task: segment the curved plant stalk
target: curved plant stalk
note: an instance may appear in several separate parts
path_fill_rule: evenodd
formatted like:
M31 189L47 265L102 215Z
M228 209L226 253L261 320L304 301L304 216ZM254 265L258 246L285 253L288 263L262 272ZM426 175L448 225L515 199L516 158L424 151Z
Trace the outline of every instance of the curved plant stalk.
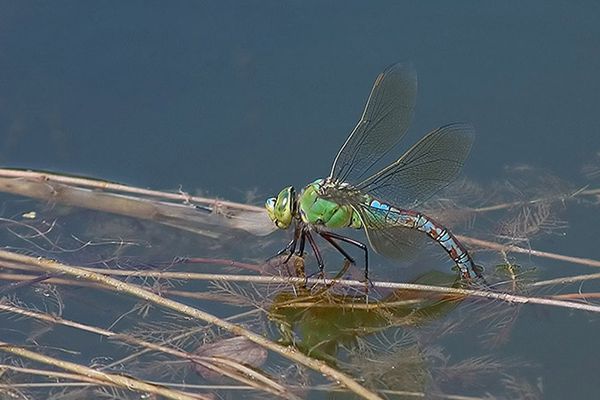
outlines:
M281 346L262 336L235 324L226 321L206 312L178 302L164 298L156 294L131 284L97 273L81 268L67 265L41 258L36 258L4 251L0 251L0 258L15 262L22 262L39 268L44 271L68 275L80 280L90 281L101 284L119 293L128 294L163 307L219 327L235 335L242 336L255 343L279 354L286 358L312 369L326 376L333 381L341 384L354 393L366 399L382 399L378 395L367 389L346 374L331 367L325 363L307 356L292 347Z
M152 349L145 348L128 355L120 359L116 360L109 364L108 364L100 369L111 368L125 363L139 357L144 354L148 353ZM200 328L194 328L166 340L162 342L162 345L165 346L178 340L190 337L196 334L206 330L206 327L202 327ZM225 318L226 321L231 321L239 319L246 317L250 315L259 313L259 310L253 310L241 313Z
M300 399L283 386L256 371L234 361L217 357L202 357L153 343L138 339L134 337L117 333L104 329L68 320L60 317L5 304L0 303L0 312L7 312L50 323L66 326L124 342L150 350L172 355L188 361L201 364L207 368L238 381L248 387L263 391L288 399ZM78 380L103 385L107 384L102 381L88 378L82 375ZM51 375L55 377L75 379L80 375L62 374L66 376Z
M159 352L177 357L189 362L201 363L204 367L218 372L255 389L262 390L287 399L299 399L283 386L275 382L259 372L249 368L234 361L218 357L206 357L198 356L168 347L149 342L127 335L116 333L109 330L88 325L69 320L56 316L36 311L28 310L12 305L0 303L0 312L6 312L23 316L52 324L56 324L70 327L141 347L145 349ZM92 383L103 382L97 380L91 379ZM227 368L222 368L223 364Z

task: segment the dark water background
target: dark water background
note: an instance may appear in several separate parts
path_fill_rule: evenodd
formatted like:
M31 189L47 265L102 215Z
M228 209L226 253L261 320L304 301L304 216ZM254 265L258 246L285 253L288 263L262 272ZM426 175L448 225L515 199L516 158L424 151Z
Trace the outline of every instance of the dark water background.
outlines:
M600 3L592 1L479 2L296 2L44 2L0 1L0 163L5 166L81 174L157 189L197 191L235 201L245 201L248 190L263 199L289 184L299 186L328 173L333 157L358 119L374 77L392 62L412 60L420 77L415 119L404 145L414 142L428 130L452 121L469 121L477 128L477 140L463 173L480 182L502 178L505 166L526 164L547 170L579 187L590 183L581 176L582 165L594 162L600 149ZM550 310L540 314L529 310L523 312L505 356L519 356L539 366L546 398L596 399L600 394L597 378L599 362L598 325L585 313ZM599 259L597 208L570 213L568 234L535 244L540 249ZM547 268L564 268L555 275L569 275L590 270L546 261Z

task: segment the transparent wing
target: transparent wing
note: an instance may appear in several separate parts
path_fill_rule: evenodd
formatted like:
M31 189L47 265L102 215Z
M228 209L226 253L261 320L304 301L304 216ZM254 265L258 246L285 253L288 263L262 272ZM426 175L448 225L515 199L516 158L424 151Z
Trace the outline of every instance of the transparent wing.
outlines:
M405 260L412 258L418 251L422 245L425 238L424 234L416 229L390 223L386 221L386 211L365 205L355 208L361 217L369 243L376 252L390 258Z
M395 162L354 187L358 192L367 193L391 205L411 208L428 199L455 179L471 149L474 138L474 130L469 124L450 124L437 129L426 135Z
M352 183L357 183L366 176L370 168L380 160L405 134L412 118L417 88L417 80L416 73L411 64L398 63L389 67L377 77L360 120L338 153L334 161L330 177L337 181Z

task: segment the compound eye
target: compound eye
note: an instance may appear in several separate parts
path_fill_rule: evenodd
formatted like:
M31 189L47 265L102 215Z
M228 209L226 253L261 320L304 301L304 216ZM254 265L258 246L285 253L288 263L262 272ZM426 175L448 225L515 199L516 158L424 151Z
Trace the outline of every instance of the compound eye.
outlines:
M293 191L293 187L287 187L282 190L279 194L275 202L274 209L274 216L278 226L282 229L287 229L291 224L293 220L294 214L294 210L292 207L294 199L294 196L292 196Z
M268 198L265 203L265 207L268 215L271 220L275 222L277 219L275 210L276 200L273 196L272 198Z

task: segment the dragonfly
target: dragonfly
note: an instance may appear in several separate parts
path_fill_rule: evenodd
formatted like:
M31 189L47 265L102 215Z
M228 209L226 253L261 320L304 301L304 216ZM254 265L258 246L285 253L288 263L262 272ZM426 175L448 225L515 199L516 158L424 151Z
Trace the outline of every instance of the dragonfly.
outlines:
M282 189L277 196L267 199L265 205L268 216L279 229L294 227L293 239L277 255L289 252L288 260L298 250L298 255L303 257L306 241L311 246L323 277L324 262L314 237L315 233L326 240L351 263L355 264L354 260L342 246L344 242L358 247L364 252L365 280L368 281L369 265L369 249L364 243L331 231L342 228L364 229L371 248L376 252L392 259L405 259L416 252L424 238L429 237L442 247L456 265L462 279L470 281L472 273L483 279L480 266L476 265L468 251L448 229L434 219L417 210L420 205L454 181L468 156L474 140L474 129L470 124L454 123L443 126L428 133L394 162L376 171L379 161L405 136L413 115L417 90L417 75L411 63L398 63L387 67L375 80L361 118L337 154L328 177L315 180L297 193L292 185Z

